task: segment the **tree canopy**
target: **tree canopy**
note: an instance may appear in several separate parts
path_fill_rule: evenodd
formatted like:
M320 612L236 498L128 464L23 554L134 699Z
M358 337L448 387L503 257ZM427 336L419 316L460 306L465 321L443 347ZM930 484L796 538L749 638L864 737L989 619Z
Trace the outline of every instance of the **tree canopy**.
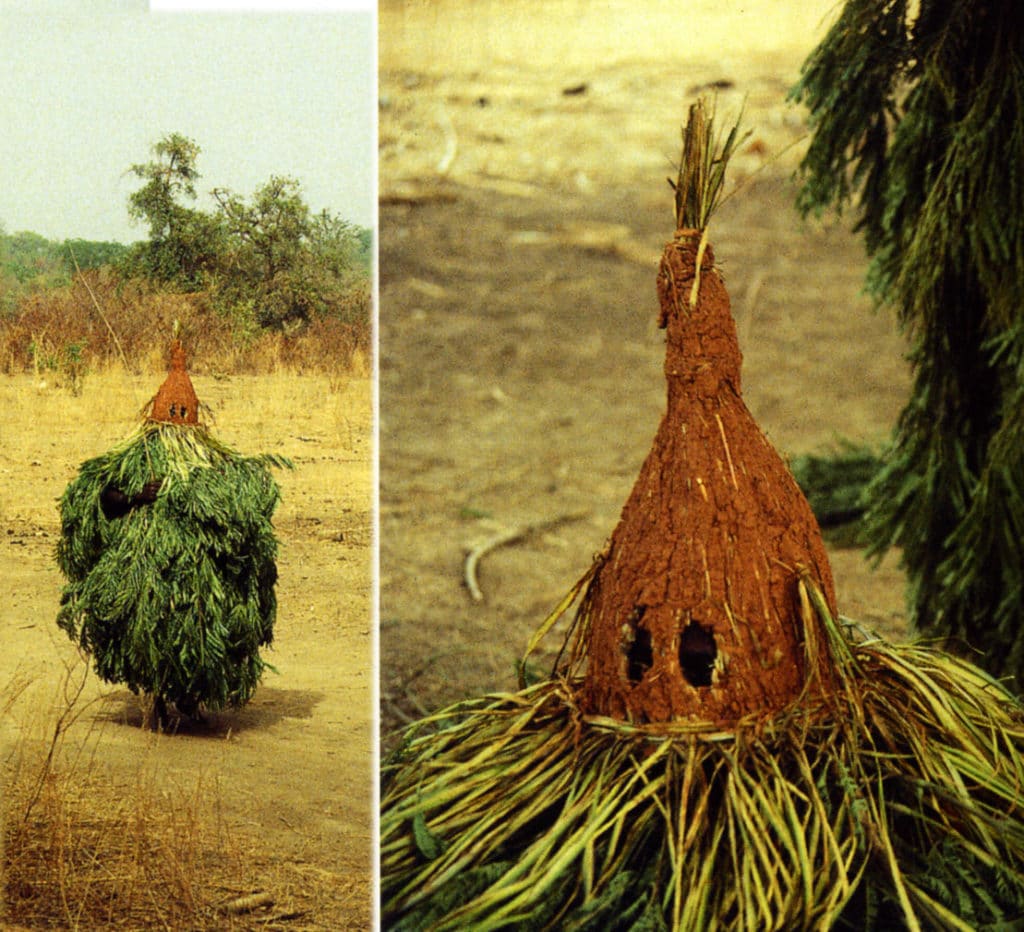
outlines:
M304 199L297 179L274 175L248 199L224 187L212 188L215 209L206 212L190 205L197 199L199 145L175 132L153 146L154 160L132 166L131 172L144 183L129 198L129 214L136 220L148 224L149 239L136 245L121 266L125 274L139 276L182 291L208 291L220 309L250 318L253 326L282 327L305 323L318 315L344 314L353 302L349 299L354 290L367 295L371 233L325 211L315 215Z
M145 183L129 197L128 213L132 219L146 222L149 227L149 239L135 246L124 266L135 274L187 290L202 290L206 276L215 266L222 249L223 235L219 218L188 206L181 201L193 202L197 197L195 183L200 177L196 164L200 151L198 144L175 132L153 146L154 161L132 165L130 172Z

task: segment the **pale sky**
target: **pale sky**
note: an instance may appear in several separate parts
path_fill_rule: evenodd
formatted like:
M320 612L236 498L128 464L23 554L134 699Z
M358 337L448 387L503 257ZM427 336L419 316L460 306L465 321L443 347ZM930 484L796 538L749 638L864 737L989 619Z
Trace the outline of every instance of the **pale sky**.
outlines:
M210 189L227 188L247 198L274 174L297 178L308 205L369 228L376 224L376 39L374 10L356 8L332 12L148 12L146 4L124 0L31 1L0 0L0 225L6 233L30 230L52 239L76 238L130 242L147 237L146 226L129 221L126 198L139 184L127 171L132 164L151 160L151 146L168 133L180 132L200 145L197 208L211 209Z

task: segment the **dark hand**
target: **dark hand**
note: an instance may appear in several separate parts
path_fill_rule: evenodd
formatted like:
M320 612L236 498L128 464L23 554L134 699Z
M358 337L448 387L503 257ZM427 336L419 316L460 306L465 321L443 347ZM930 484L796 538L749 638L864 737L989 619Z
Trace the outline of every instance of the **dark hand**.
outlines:
M105 517L109 520L113 520L123 517L134 508L154 501L162 484L162 480L149 481L135 496L129 496L113 486L109 486L102 491L100 498L101 508Z

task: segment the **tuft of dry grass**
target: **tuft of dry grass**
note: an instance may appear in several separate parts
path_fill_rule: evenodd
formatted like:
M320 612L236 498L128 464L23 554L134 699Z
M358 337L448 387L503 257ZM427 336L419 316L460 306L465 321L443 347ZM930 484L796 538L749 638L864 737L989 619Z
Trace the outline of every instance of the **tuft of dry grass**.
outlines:
M0 847L0 924L4 928L59 928L73 930L233 930L256 929L322 930L349 927L353 916L364 914L371 899L368 879L353 879L306 864L275 860L258 842L233 831L220 814L221 786L199 777L189 788L167 784L142 749L134 777L119 783L103 765L100 729L81 696L89 672L84 663L67 668L61 686L60 710L44 741L21 740L10 759L2 800L4 846ZM67 741L71 729L87 732ZM169 740L153 734L148 740Z

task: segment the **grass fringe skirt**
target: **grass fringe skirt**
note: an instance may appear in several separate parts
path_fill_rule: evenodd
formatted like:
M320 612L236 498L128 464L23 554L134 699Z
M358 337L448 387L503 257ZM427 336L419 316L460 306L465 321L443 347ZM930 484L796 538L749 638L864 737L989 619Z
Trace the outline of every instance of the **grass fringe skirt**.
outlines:
M528 929L549 930L960 929L1009 928L1024 918L1024 717L1013 695L975 666L929 647L858 638L831 616L819 592L801 583L801 608L807 633L822 629L825 643L807 642L808 652L828 652L835 678L823 695L816 689L769 719L753 717L727 732L697 723L640 726L582 715L577 705L578 677L558 676L515 693L462 702L413 726L383 769L381 836L382 916L385 930Z

